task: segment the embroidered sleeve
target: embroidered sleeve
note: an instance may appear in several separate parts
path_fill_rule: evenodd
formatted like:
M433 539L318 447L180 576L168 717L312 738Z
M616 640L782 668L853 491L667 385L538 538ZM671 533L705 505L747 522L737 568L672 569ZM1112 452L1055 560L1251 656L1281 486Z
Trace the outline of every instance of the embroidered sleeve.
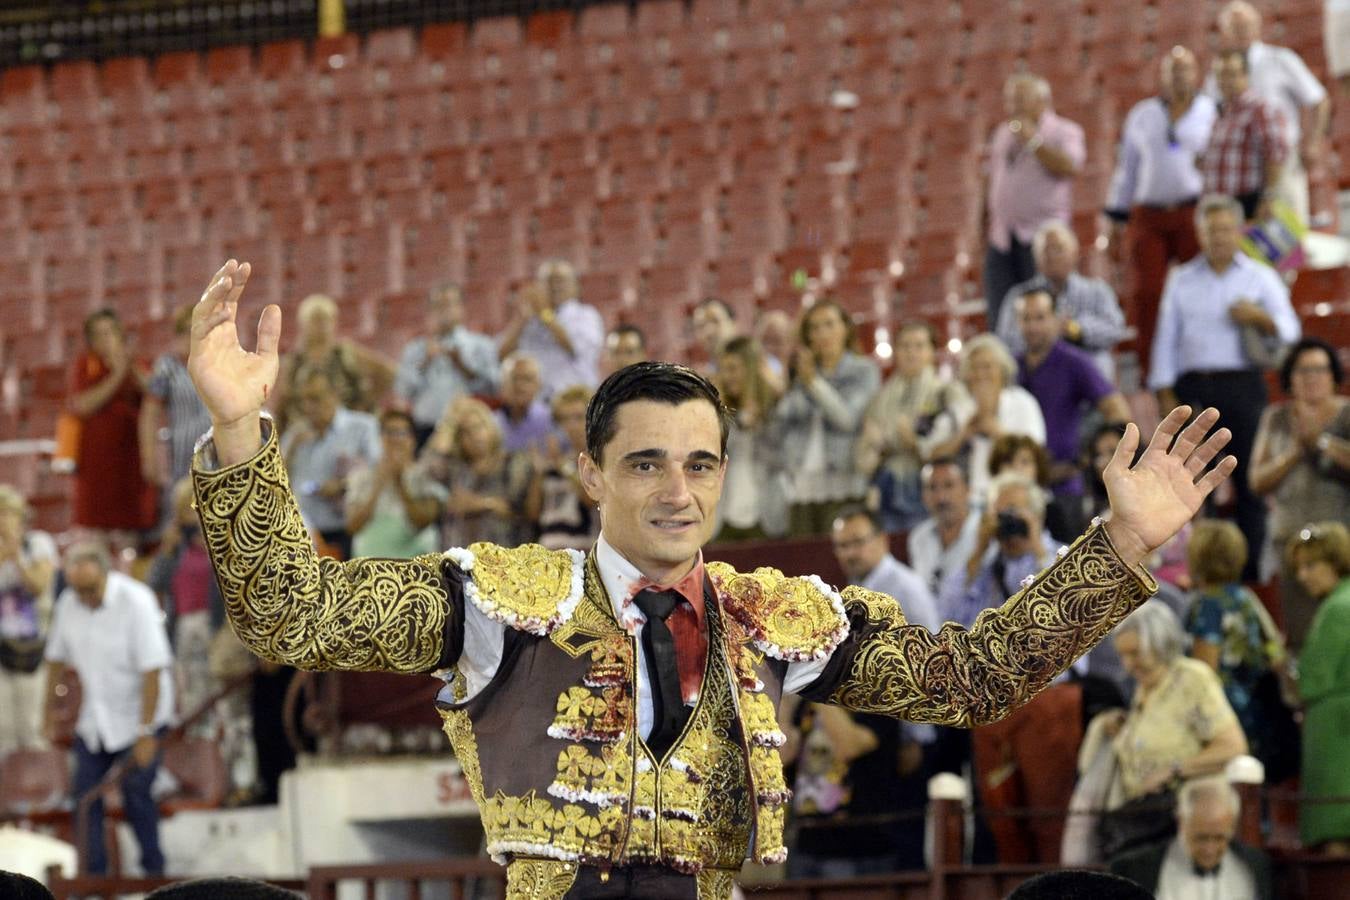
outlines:
M265 445L253 459L214 471L208 442L198 450L193 475L196 505L228 617L238 637L254 653L274 662L310 670L331 669L420 673L448 667L458 658L462 643L464 574L438 553L409 560L359 559L343 562L317 556L289 485L274 430L268 421Z
M851 587L842 592L850 623L850 633L820 677L801 693L807 699L834 703L856 711L886 714L917 722L968 727L996 721L1033 697L1080 656L1089 651L1156 590L1156 583L1143 571L1130 569L1121 561L1103 528L1096 526L1079 539L1058 560L997 609L982 611L969 630L948 622L937 634L907 623L897 602L887 595Z

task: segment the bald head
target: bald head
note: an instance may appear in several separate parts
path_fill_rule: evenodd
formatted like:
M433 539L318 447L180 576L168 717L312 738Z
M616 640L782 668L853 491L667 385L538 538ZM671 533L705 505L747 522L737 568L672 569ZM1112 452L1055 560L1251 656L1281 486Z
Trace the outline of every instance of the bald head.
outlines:
M1223 45L1227 49L1247 50L1260 36L1261 26L1261 17L1259 11L1250 3L1245 0L1234 0L1222 8L1219 17L1219 27Z
M1028 73L1020 73L1009 77L1005 83L1004 90L1005 107L1010 118L1037 120L1049 106L1051 97L1049 84L1041 77Z
M1168 53L1164 54L1160 62L1160 88L1164 98L1171 102L1185 103L1195 96L1199 82L1199 64L1194 54L1187 47L1175 46Z

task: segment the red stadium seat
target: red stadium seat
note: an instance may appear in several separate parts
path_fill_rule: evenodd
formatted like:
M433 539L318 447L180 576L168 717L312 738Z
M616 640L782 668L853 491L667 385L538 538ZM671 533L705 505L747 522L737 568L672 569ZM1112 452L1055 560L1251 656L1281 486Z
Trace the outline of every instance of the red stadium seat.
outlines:
M420 51L432 59L442 59L460 54L466 49L468 42L468 29L463 22L431 23L422 29L419 40Z

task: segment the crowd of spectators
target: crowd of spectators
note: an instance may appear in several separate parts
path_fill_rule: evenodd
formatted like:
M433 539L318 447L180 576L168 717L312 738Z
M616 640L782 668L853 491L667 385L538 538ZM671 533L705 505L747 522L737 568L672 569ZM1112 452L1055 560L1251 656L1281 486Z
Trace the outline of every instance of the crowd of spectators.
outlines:
M795 874L856 874L923 865L875 841L913 842L903 814L923 806L922 778L942 769L969 775L981 806L1087 803L1109 827L1063 835L1064 859L1099 862L1175 830L1169 798L1184 780L1213 774L1246 751L1282 773L1272 722L1302 703L1304 791L1323 796L1346 794L1344 767L1328 762L1350 686L1343 681L1350 589L1350 413L1337 346L1302 336L1284 278L1238 248L1243 227L1278 201L1307 218L1306 166L1325 138L1328 98L1295 54L1259 42L1259 17L1242 1L1225 6L1211 91L1203 90L1196 55L1179 47L1162 56L1159 93L1129 111L1104 213L1129 267L1125 305L1107 281L1082 274L1069 201L1085 152L1082 128L1054 113L1050 84L1018 73L1005 86L1008 117L989 140L985 276L989 331L963 340L952 358L929 322L903 321L886 357L865 353L851 311L829 298L815 299L797 316L765 309L751 322L724 300L709 297L692 308L689 361L714 380L733 413L717 540L829 537L848 582L898 595L910 622L935 631L948 621L968 627L1046 565L1108 506L1102 473L1138 407L1121 390L1119 359L1130 350L1162 413L1178 403L1219 408L1238 462L1231 507L1217 506L1155 559L1164 599L1152 601L1004 730L964 744L941 729L884 722L809 704L784 710L788 759L798 761L796 814L812 822L793 861ZM647 357L644 332L586 304L571 264L554 259L519 289L505 329L495 336L471 331L459 286L430 287L424 329L393 361L341 334L338 301L316 294L298 303L298 330L269 404L303 517L323 551L335 556L407 557L480 541L587 549L601 525L577 473L590 394L605 374ZM112 311L97 311L85 322L86 351L72 366L69 410L82 420L73 523L110 539L154 549L145 577L158 595L177 663L155 643L154 668L174 671L180 714L211 695L222 611L186 481L194 442L208 425L177 345L144 366ZM57 552L52 538L28 527L24 499L0 488L0 688L5 699L0 751L41 743L42 639L52 662L68 661L71 621L53 623ZM1060 833L995 831L993 852L1006 861L1055 861ZM1350 853L1350 815L1326 804L1305 814L1304 841ZM1283 402L1267 406L1266 368L1252 344L1278 349ZM1250 587L1277 571L1283 634ZM848 812L902 815L895 831L840 828ZM1167 794L1138 829L1115 813ZM91 777L109 754L91 751L81 770ZM906 534L904 561L891 553L889 535ZM79 736L106 749L127 736L96 737ZM191 317L188 307L176 319L180 344ZM280 677L260 671L259 696Z

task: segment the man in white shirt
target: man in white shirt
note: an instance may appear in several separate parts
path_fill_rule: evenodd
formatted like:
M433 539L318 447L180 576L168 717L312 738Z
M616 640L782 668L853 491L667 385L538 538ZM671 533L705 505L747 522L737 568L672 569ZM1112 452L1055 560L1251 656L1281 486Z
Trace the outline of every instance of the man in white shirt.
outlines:
M112 569L107 546L93 540L72 545L65 558L66 588L59 597L45 655L48 664L47 733L53 733L56 690L69 666L80 677L82 700L75 731L73 792L77 803L119 763L127 766L121 781L124 812L141 848L141 869L149 875L163 874L164 860L158 837L158 806L150 794L161 755L160 737L172 719L171 649L157 600L150 588ZM108 868L103 836L103 803L100 798L91 804L87 821L88 872L102 875Z
M579 285L572 267L566 262L555 260L540 265L537 281L523 287L515 314L498 339L499 356L504 359L518 352L534 358L547 376L543 384L543 398L546 402L555 391L576 384L594 388L599 380L599 370L606 334L603 318L599 310L578 300Z
M908 621L936 632L941 624L933 598L928 586L914 570L899 561L890 551L889 538L874 515L861 506L851 506L842 509L833 522L831 537L835 556L849 583L874 591L905 599L904 613Z
M969 487L964 468L955 457L944 457L932 461L921 469L921 497L930 517L911 530L908 536L908 559L914 570L925 583L936 602L939 622L953 620L964 591L967 563L975 550L979 535L980 513L971 508Z
M1139 849L1109 862L1112 872L1136 882L1162 900L1270 900L1274 896L1269 862L1264 854L1234 841L1240 808L1240 799L1231 785L1220 775L1190 781L1180 789L1177 804L1178 835L1169 842Z
M1308 222L1310 213L1307 168L1323 153L1330 119L1330 99L1326 90L1295 51L1289 48L1266 44L1260 41L1261 17L1256 8L1245 0L1233 0L1221 10L1218 21L1223 48L1246 53L1251 90L1261 99L1279 112L1283 118L1287 145L1290 151L1275 190L1276 197L1287 203L1304 223ZM1306 131L1301 125L1305 111L1310 113Z

